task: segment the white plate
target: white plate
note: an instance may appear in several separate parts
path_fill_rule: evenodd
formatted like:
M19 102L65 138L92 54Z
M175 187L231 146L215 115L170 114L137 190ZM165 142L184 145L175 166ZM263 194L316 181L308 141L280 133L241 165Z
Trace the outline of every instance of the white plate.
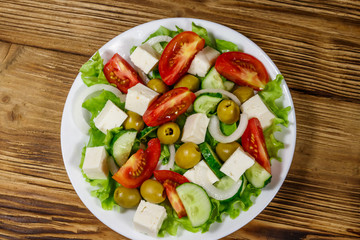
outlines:
M131 239L139 239L144 240L153 238L142 234L133 229L132 220L135 210L128 210L121 213L114 211L106 211L102 209L99 200L91 196L90 192L92 188L83 178L79 166L82 148L88 141L88 136L84 135L76 126L73 121L72 114L72 106L78 93L85 85L83 84L79 74L76 78L71 88L66 101L63 113L61 128L61 146L65 167L71 182L77 194L88 209L101 221L106 225L118 233ZM272 79L280 72L270 58L253 42L241 34L229 28L219 24L203 20L186 18L169 18L150 22L140 25L125 32L117 36L102 47L99 51L105 63L117 52L129 62L129 51L132 46L139 45L152 33L158 29L161 25L174 30L176 25L185 30L191 30L191 26L192 22L205 28L216 38L230 41L236 43L243 51L252 55L259 59L265 66ZM290 124L289 128L285 129L277 135L285 144L285 149L281 150L279 153L283 160L281 163L277 161L272 161L272 171L273 177L271 183L264 188L252 207L247 212L242 212L237 218L233 220L228 217L221 223L215 223L211 226L210 231L203 234L188 232L179 228L177 237L168 236L162 239L218 239L230 234L239 229L256 217L270 202L279 190L289 170L293 156L296 138L296 123L294 107L289 90L285 82L283 82L282 87L284 94L282 101L283 105L292 107L289 117Z

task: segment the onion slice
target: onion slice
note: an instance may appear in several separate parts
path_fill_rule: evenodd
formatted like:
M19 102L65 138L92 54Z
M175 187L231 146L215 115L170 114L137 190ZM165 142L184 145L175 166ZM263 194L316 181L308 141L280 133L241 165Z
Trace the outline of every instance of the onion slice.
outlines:
M219 142L224 143L228 143L233 142L239 139L243 134L247 126L248 122L248 117L246 113L242 113L240 116L240 120L238 128L230 135L229 136L225 136L222 132L220 128L219 118L215 115L210 118L210 122L208 128L210 133L213 138Z
M242 185L242 180L240 179L237 181L227 189L223 190L216 187L212 184L211 183L207 177L197 175L196 177L195 175L198 184L205 189L209 196L217 200L225 200L230 198L236 194Z
M196 92L195 93L196 96L198 96L203 93L220 93L228 97L232 100L238 105L240 106L241 104L238 98L233 94L228 91L221 89L203 89L201 90L200 90Z
M169 144L169 149L170 155L168 163L165 165L164 166L160 160L156 168L158 170L169 170L173 168L174 167L175 159L175 148L173 144L171 144L170 146Z
M77 96L72 107L72 113L74 122L81 132L82 132L87 135L90 127L88 121L90 116L86 117L85 118L82 106L83 102L95 93L104 90L109 91L115 94L123 103L125 100L126 96L120 92L117 88L110 85L104 84L96 84L89 87L79 89L78 92Z
M158 43L163 42L169 42L173 39L171 37L164 35L158 35L160 36L156 36L149 39L146 43L147 43L152 46Z

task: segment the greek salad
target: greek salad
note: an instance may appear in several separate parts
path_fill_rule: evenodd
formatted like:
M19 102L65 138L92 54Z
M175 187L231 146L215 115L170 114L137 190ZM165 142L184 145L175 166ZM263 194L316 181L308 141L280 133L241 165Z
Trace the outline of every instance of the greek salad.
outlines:
M222 222L225 217L237 218L241 211L246 211L252 206L254 199L271 180L271 159L281 160L277 152L285 146L273 135L282 129L281 125L287 127L290 107L280 108L275 101L283 96L280 85L284 77L280 75L271 80L263 63L251 55L241 51L237 45L224 39L215 39L201 26L192 23L192 29L185 30L175 26L175 31L161 26L139 45L131 48L128 61L116 52L106 64L98 52L80 68L81 77L87 88L78 99L78 108L74 116L77 126L89 136L87 144L83 147L80 168L86 181L96 188L90 194L98 199L104 210L134 208L133 225L136 230L154 237L177 236L179 227L191 232L207 232L213 222ZM88 120L81 113L84 108L90 114Z

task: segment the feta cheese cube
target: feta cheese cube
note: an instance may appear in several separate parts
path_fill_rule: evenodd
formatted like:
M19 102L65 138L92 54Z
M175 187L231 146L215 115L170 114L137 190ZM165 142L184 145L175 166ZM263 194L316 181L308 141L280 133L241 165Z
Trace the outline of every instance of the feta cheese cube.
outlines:
M246 152L240 147L235 150L235 151L225 162L220 169L221 173L222 172L233 179L234 181L238 181L241 176L246 170L252 166L255 162L254 158Z
M271 112L269 110L262 100L258 94L256 94L256 95L252 97L245 102L240 107L242 112L247 114L249 119L252 118L258 118L263 129L264 129L271 125L272 121L275 117L275 115Z
M201 160L199 163L192 168L185 172L184 176L190 181L197 184L200 184L198 180L198 177L202 177L200 178L206 177L211 183L212 184L218 181L219 181L219 179L209 167L204 160Z
M220 55L220 52L208 46L206 47L196 54L192 62L188 71L188 73L202 77L205 77L206 74L215 62L216 58Z
M126 94L125 107L126 109L137 113L142 116L145 112L150 104L159 94L146 86L142 84L139 83L129 89L127 95Z
M186 120L183 130L183 135L181 141L184 142L192 142L196 144L200 144L200 143L204 142L207 128L210 120L204 113L197 113L189 116Z
M141 70L147 74L156 66L160 58L159 54L147 43L145 43L139 46L138 46L130 56L131 61L135 64L134 65L141 69Z
M120 127L124 121L125 121L128 116L127 114L118 107L110 100L108 100L105 105L104 107L98 115L94 120L95 126L101 131L105 134L107 133L107 130L110 130L116 127Z
M82 168L87 177L91 179L107 179L109 170L108 167L107 162L108 154L104 146L101 146L97 147L90 147L86 148L85 156L83 166Z
M142 233L148 234L149 235L153 237L157 237L158 232L164 220L167 216L166 209L162 206L141 200L139 206L138 206L133 219L133 223L136 230Z

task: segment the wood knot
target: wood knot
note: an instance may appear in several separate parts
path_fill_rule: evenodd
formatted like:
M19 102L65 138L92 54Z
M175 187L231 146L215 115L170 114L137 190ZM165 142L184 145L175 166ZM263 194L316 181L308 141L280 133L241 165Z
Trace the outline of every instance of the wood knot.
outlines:
M10 101L10 97L5 95L5 96L2 97L1 101L6 104L7 103L11 102Z

